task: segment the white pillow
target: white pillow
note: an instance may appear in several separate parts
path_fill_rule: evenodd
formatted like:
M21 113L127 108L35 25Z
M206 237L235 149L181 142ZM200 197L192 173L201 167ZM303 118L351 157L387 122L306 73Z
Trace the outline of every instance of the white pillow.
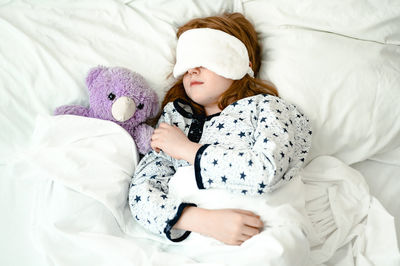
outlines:
M384 45L373 42L361 41L323 32L285 28L268 31L268 37L263 38L264 58L260 74L261 78L270 79L277 87L281 97L297 105L307 114L311 121L313 129L313 142L308 160L312 159L319 155L332 155L349 164L361 161L377 154L392 150L400 145L400 109L398 103L400 96L400 47L392 45Z
M240 12L242 11L242 0L192 0L188 1L176 0L150 0L152 1L144 0L134 0L127 4L135 9L139 8L142 12L150 17L155 17L170 25L174 25L175 29L192 19L202 17L218 15L225 13Z
M367 1L351 0L332 1L330 0L304 0L300 1L294 0L243 0L243 5L244 11L247 15L251 16L262 30L272 26L283 26L287 25L294 26L301 28L337 33L337 34L365 40L369 40L383 43L400 44L400 6L397 0L371 0Z
M369 1L346 0L340 4L329 1L315 1L311 0L301 1L286 0L282 1L243 1L244 13L254 24L262 42L263 53L263 62L259 77L271 80L277 87L281 97L295 104L310 117L313 128L313 143L308 161L319 155L332 155L349 164L361 161L372 156L392 150L400 145L400 122L397 118L400 114L396 99L400 98L398 86L400 82L400 47L395 45L385 45L380 43L400 44L400 7L395 1L387 0L383 3L377 0Z

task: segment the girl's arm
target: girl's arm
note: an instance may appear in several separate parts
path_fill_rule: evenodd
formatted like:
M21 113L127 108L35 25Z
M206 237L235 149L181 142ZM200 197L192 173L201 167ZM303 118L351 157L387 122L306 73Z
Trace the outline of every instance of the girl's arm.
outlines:
M129 205L133 218L141 225L154 233L164 236L173 241L179 241L185 239L189 234L189 232L172 229L185 207L190 206L195 206L194 204L181 202L168 193L168 185L169 179L175 172L172 163L162 156L158 155L154 152L150 152L141 160L136 170L129 189Z
M263 104L259 103L257 111L258 119L253 132L233 132L233 134L239 133L245 135L251 133L255 136L254 142L245 147L241 145L236 148L227 147L217 144L203 145L189 141L179 128L162 123L153 136L151 146L156 150L160 149L175 158L185 160L194 165L197 185L200 189L211 188L222 188L246 195L260 195L273 190L285 183L289 182L297 173L302 166L304 162L311 144L311 130L308 119L293 106L285 103L281 99L268 97Z
M186 238L190 232L172 228L178 220L186 206L195 206L194 204L182 202L168 193L168 183L171 176L175 174L175 166L172 158L165 154L152 151L143 157L136 169L129 190L129 205L134 219L143 226L149 230L161 236L165 235L169 239L173 241L180 241ZM167 105L164 109L164 113L161 117L159 123L167 122L172 123L170 115L173 112L172 105Z
M212 210L195 207L186 207L177 223L175 224L174 228L196 232L216 239L226 244L233 245L240 245L253 236L259 233L263 226L263 224L259 216L249 211L234 209L226 209Z
M179 218L173 227L175 229L179 229L187 231L193 231L216 239L226 244L233 245L239 245L253 236L259 233L263 226L263 224L259 216L249 211L237 209L226 209L212 210L189 206L184 208ZM162 150L172 157L179 159L183 159L193 164L197 151L202 145L188 140L188 139L179 128L163 123L161 123L158 129L156 129L153 135L151 145L153 149L158 151Z
M255 196L269 192L288 182L296 175L303 165L311 144L311 129L308 119L293 106L276 97L267 96L259 98L250 105L242 108L250 108L253 112L252 116L258 120L250 120L254 126L252 132L237 127L232 134L243 135L244 142L238 145L234 143L228 147L222 144L216 143L209 145L203 145L196 154L194 164L196 180L199 189L216 188L224 188L236 193ZM249 135L253 135L252 139L244 138Z

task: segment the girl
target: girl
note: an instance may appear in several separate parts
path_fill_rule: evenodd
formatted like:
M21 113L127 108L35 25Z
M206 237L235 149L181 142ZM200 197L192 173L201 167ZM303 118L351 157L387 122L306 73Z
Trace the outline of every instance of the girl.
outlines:
M173 241L183 241L192 231L214 238L227 244L239 245L260 232L263 224L259 216L253 212L237 209L219 209L215 210L200 208L191 202L183 202L169 193L168 182L179 167L193 165L196 185L200 189L223 188L234 193L261 197L290 181L301 168L310 147L311 132L308 120L296 107L278 98L277 90L272 86L254 77L259 71L261 60L260 48L255 30L249 21L240 12L219 16L195 19L182 26L177 32L178 40L176 55L176 63L173 73L178 80L174 86L168 91L162 104L163 110L159 118L158 127L154 132L151 143L153 149L140 162L132 179L129 195L129 203L133 217L144 227Z

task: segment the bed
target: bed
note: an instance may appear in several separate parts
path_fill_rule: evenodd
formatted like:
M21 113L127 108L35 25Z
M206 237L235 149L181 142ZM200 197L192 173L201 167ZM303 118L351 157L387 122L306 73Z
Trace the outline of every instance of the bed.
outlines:
M400 3L395 0L346 1L287 0L209 0L205 1L149 0L14 1L4 0L0 2L0 196L0 236L0 265L224 265L193 259L175 247L168 249L166 243L146 238L132 221L126 199L129 181L139 157L134 142L124 130L111 122L73 116L53 117L55 107L66 104L88 105L88 98L85 78L89 69L97 65L126 67L141 74L161 98L174 80L171 74L174 63L175 32L178 27L192 18L208 16L229 12L241 12L253 23L262 42L263 60L260 78L272 81L277 87L281 97L301 108L310 118L313 128L313 142L306 168L323 172L328 161L344 167L356 177L364 192L359 208L366 206L365 213L343 234L333 247L316 252L316 265L400 265L398 242L400 238L400 207L398 199L400 191L400 110ZM339 174L332 165L330 171Z

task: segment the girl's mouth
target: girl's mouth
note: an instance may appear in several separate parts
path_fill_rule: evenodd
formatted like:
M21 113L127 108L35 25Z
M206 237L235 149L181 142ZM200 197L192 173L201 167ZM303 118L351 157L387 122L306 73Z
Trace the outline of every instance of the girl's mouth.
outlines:
M191 81L190 84L190 86L199 85L203 84L203 82L197 81Z

